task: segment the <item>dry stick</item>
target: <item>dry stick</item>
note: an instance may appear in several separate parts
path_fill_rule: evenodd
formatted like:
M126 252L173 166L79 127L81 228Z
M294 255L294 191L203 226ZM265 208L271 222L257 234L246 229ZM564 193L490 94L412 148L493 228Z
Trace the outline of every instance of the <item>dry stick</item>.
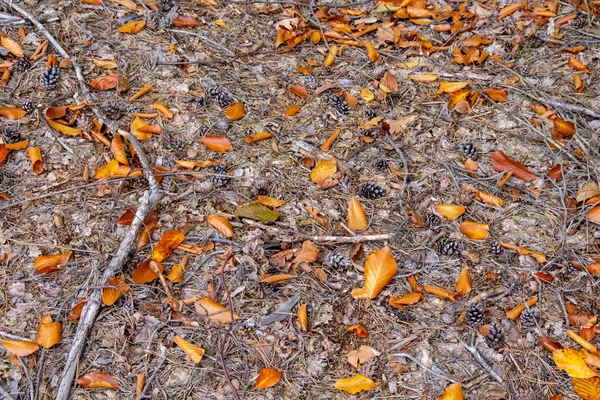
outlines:
M463 347L471 353L475 359L485 371L497 381L502 384L503 380L491 367L484 359L479 353L476 348L463 343Z
M419 360L405 353L397 353L392 355L393 357L398 358L402 357L407 358L411 360L433 375L437 377L453 383L456 383L457 381L442 374L436 372L426 365Z
M190 35L197 37L204 42L210 46L221 50L233 58L236 54L230 50L216 42L202 35L198 34L194 32L190 32L182 30L177 30L169 29L168 31L175 33Z
M14 398L6 391L2 385L0 385L0 398L6 400L14 400Z
M144 398L146 396L145 393L150 387L156 376L161 369L164 364L166 360L166 350L163 345L163 347L161 347L161 357L158 363L155 367L153 372L148 378L145 383L144 387L139 395L134 399L136 400L140 400Z
M592 110L586 107L576 105L568 104L561 102L553 100L549 100L538 97L531 94L525 91L516 88L511 86L499 85L509 88L509 90L513 90L518 92L522 94L535 100L550 106L562 108L572 112L580 112L595 118L600 118L600 113Z
M143 224L155 205L162 197L157 183L152 173L151 166L139 141L130 133L121 130L117 132L126 137L137 153L143 167L143 172L150 186L149 190L145 191L140 201L133 221L130 228L114 256L104 270L101 280L103 284L120 271L136 245L138 234ZM68 400L77 365L86 343L88 335L95 321L101 307L101 290L96 289L91 294L86 305L83 310L69 353L55 400Z

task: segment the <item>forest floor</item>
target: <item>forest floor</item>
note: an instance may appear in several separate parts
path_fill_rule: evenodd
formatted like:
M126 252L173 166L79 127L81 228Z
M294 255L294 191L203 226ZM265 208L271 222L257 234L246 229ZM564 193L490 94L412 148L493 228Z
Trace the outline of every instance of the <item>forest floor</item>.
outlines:
M54 399L78 324L77 312L94 291L104 291L104 302L76 367L75 379L91 373L106 387L73 382L72 399L158 399L438 399L452 382L459 382L467 399L578 399L600 399L599 359L584 358L585 377L555 363L560 346L595 353L599 300L600 146L600 17L598 1L545 2L361 1L354 4L293 1L236 3L228 1L22 0L13 2L39 20L82 71L78 81L74 65L46 41L44 33L1 0L0 102L0 286L2 293L0 338L21 341L0 346L0 386L15 399ZM140 140L164 195L144 225L138 248L120 271L128 287L119 289L99 278L119 247L147 185L138 156L114 127L132 132ZM40 318L48 314L63 327L59 342L25 357L16 357L39 335ZM376 383L354 396L333 386L337 381L359 374ZM195 364L174 341L176 335L205 350L202 360ZM60 69L56 88L40 87L40 76L48 77L54 55ZM231 325L229 312L205 315L202 304L233 309L238 318ZM153 271L149 256L161 264L167 279ZM178 234L185 240L166 250L163 245ZM146 85L151 89L133 101L128 99ZM269 378L267 367L282 373Z

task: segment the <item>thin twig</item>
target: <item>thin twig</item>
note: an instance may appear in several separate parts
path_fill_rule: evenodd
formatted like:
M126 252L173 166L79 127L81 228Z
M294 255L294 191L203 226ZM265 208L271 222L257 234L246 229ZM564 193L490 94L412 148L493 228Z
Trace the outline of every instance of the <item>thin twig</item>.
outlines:
M145 396L145 392L150 389L151 385L159 371L161 370L166 360L166 350L164 346L161 346L160 351L161 349L161 356L157 364L154 368L153 372L148 378L145 383L144 387L140 394L134 400L142 400Z
M483 358L479 353L475 347L469 346L463 342L463 347L471 353L475 359L485 371L497 381L502 384L503 380L491 367Z
M194 32L192 32L181 30L177 30L169 29L168 31L175 33L184 34L193 36L197 37L204 42L210 46L221 50L233 58L236 54L232 51L216 42L204 36Z
M2 385L0 385L0 398L6 400L14 400L14 398L10 393L6 391Z
M397 353L392 355L392 356L396 358L400 358L402 357L407 358L411 360L428 372L437 377L441 379L445 380L449 382L455 383L458 381L441 374L434 371L419 360L405 353Z

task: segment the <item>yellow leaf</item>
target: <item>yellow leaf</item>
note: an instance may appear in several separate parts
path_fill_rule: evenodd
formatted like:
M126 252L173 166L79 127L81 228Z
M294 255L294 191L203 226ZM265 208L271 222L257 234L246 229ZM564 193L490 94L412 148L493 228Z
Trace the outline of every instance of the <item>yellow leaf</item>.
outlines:
M245 114L245 110L243 104L240 102L236 102L228 108L226 112L225 111L225 116L229 119L234 121L237 120L241 119Z
M375 96L373 92L372 92L368 89L364 88L363 90L362 88L360 95L361 99L365 101L366 102L370 102L374 100Z
M339 50L337 45L333 45L332 47L331 45L330 51L327 56L323 63L324 67L330 67L335 62L335 58Z
M416 82L423 83L431 83L435 82L438 78L438 76L437 75L429 74L426 74L422 75L415 75L409 76L410 79Z
M235 312L231 313L231 311L220 304L214 301L209 298L202 298L197 300L194 305L197 313L201 315L206 316L213 321L219 323L230 323L239 318ZM231 318L233 313L233 319Z
M471 290L472 289L471 284L471 278L468 270L465 266L461 271L458 277L455 289L458 294L464 295L468 294Z
M366 229L368 225L366 214L364 208L357 199L353 196L349 204L348 213L348 228L354 231L360 231Z
M179 283L183 282L184 267L182 263L180 263L173 266L168 275L166 275L166 278L170 281L174 283Z
M329 178L333 177L337 171L337 163L334 157L329 159L319 160L311 171L310 176L311 181L317 184L322 184Z
M45 314L40 320L36 337L36 342L46 349L50 348L56 344L61 340L62 334L62 324L59 322L53 322L52 318L50 314Z
M131 132L138 140L145 141L149 140L153 134L159 134L162 132L162 128L158 125L150 125L145 121L138 117L137 117L130 123L130 128Z
M436 206L436 211L442 216L450 220L454 220L458 218L465 213L465 207L460 205L441 204Z
M132 21L122 26L117 30L122 33L136 34L140 32L145 26L146 25L146 21L144 20L140 20L142 21Z
M195 364L199 363L203 357L205 350L187 341L179 336L175 336L173 340L174 340L178 347L182 349Z
M301 327L303 332L307 332L308 325L307 306L306 304L303 304L299 306L297 314L298 321Z
M489 230L489 226L486 224L476 222L468 221L464 221L460 226L460 232L467 236L469 238L473 240L484 240L488 236Z
M98 67L108 69L112 69L117 68L117 64L116 61L112 60L105 60L95 57L92 58L93 61Z
M0 46L4 47L6 49L15 56L18 57L24 57L24 55L23 50L21 46L18 42L3 35L1 35L0 38Z
M570 376L573 378L581 378L586 379L595 377L599 375L587 365L581 353L573 349L566 348L557 350L552 353L556 365L558 369L563 370Z
M442 81L441 83L440 81L440 86L437 92L437 94L447 93L451 93L464 88L465 87L470 83L468 82L452 82Z
M585 400L600 400L600 377L594 377L586 379L576 378L572 378L572 384L575 391L579 397Z
M69 136L80 136L82 135L82 131L80 129L69 126L64 125L52 120L48 119L46 121L50 127L59 132Z
M267 196L257 196L255 200L260 204L270 207L275 207L273 208L279 207L287 203L286 201L277 199Z
M477 190L476 197L477 197L482 201L487 204L493 205L499 207L501 207L503 203L503 200L498 197L486 192L478 191Z
M586 350L594 354L598 354L598 351L595 346L590 342L573 331L569 330L567 333L569 337L581 346Z
M380 55L376 49L373 46L371 42L366 42L366 47L368 56L371 62L375 62L379 60L380 56Z
M223 20L219 19L220 20L216 20L211 23L214 24L223 28L226 28L226 24Z
M207 222L221 233L222 233L225 238L229 238L234 236L233 228L230 222L225 218L216 214L212 214L207 217Z
M365 269L364 273L365 277L364 287L352 290L352 296L357 299L372 299L378 296L384 287L391 282L397 270L397 265L391 253L390 248L387 246L378 251L370 254L367 258L365 265Z
M259 388L262 389L271 387L275 385L281 380L282 374L278 371L272 368L265 368L260 371L258 376L256 382L255 388Z
M368 391L378 386L370 379L362 375L358 375L353 376L353 377L341 379L335 382L334 385L335 388L341 391L345 391L351 394L355 394L362 391Z
M463 395L462 386L460 382L456 383L454 383L448 386L443 394L439 399L440 400L463 400Z
M29 355L33 353L39 349L39 347L37 343L30 341L10 340L6 339L1 341L1 343L7 351L18 356L24 357Z

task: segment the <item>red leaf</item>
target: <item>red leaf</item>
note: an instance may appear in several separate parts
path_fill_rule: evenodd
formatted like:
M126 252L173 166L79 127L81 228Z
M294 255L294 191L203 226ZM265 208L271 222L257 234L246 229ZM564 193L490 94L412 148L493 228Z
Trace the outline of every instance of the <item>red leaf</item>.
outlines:
M567 164L557 164L547 172L547 176L552 179L557 181L563 179L564 173L568 171L569 165Z
M118 82L118 74L113 74L111 75L103 76L95 79L88 84L98 90L106 90L111 89L116 87Z
M176 18L173 20L173 24L177 27L193 27L201 25L201 23L195 18L191 16L183 16Z
M509 170L512 170L514 176L525 181L531 181L537 177L532 173L520 163L511 159L501 151L497 151L492 154L492 164L495 171L501 172Z

